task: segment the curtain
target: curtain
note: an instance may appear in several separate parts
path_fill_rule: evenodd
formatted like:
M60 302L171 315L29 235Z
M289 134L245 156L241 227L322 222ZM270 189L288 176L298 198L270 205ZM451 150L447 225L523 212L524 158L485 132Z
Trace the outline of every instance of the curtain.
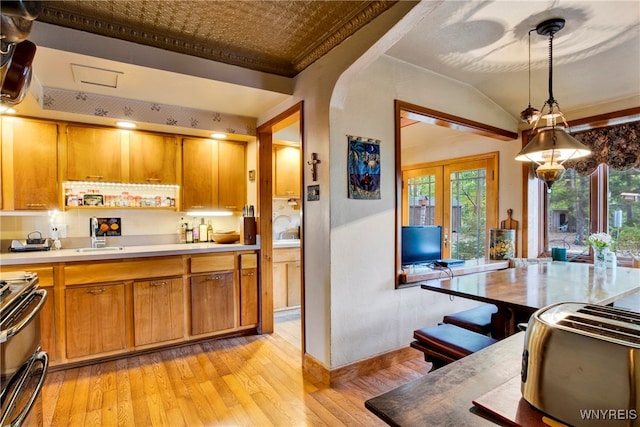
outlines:
M592 154L582 159L570 160L563 164L567 169L574 168L579 175L586 176L594 172L600 163L605 164L616 171L622 171L634 168L640 168L640 121L639 121L571 133L572 136L592 150Z

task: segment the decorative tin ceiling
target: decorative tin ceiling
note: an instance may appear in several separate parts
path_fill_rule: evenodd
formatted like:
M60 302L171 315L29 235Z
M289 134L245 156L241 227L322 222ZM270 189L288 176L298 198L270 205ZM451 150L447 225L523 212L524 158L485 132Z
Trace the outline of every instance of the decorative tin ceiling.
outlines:
M397 1L364 1L360 0L338 1L306 1L296 0L256 1L252 0L232 1L227 0L187 1L121 0L116 1L92 0L66 0L62 1L44 1L39 21L199 57L250 69L288 77L293 77L394 4Z

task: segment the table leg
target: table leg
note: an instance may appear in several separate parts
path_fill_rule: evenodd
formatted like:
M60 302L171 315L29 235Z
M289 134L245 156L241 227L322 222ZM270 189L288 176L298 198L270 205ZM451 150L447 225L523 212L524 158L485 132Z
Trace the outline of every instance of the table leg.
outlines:
M533 312L523 311L510 306L498 304L498 311L492 315L491 322L491 333L493 338L500 340L519 332L518 325L520 323L526 323Z

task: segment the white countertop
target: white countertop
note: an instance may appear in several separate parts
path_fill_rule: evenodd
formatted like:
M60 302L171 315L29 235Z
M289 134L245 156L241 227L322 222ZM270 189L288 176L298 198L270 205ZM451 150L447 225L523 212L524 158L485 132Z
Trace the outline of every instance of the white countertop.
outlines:
M78 252L78 249L69 249L53 250L42 252L16 252L0 254L0 266L65 262L86 261L162 256L207 253L249 250L260 250L260 245L227 244L205 243L196 243L194 244L172 244L137 246L127 246L120 250L89 252Z
M300 247L300 240L298 239L281 239L279 240L273 240L273 247L274 249L281 248L291 248Z

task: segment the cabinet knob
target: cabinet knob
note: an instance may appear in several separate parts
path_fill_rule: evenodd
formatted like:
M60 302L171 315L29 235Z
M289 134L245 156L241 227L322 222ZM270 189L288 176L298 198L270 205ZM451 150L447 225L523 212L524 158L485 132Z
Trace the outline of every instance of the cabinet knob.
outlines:
M100 294L105 292L107 290L104 288L95 288L87 290L87 293L90 294L95 295Z

